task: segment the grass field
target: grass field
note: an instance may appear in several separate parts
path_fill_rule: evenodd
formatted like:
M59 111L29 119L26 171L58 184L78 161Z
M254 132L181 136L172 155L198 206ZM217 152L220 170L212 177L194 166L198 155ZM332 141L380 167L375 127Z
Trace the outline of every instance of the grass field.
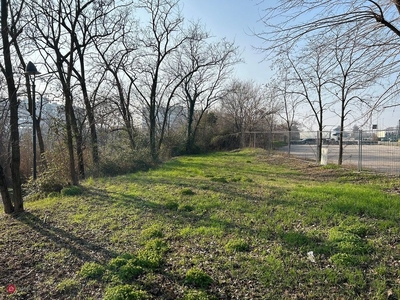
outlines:
M281 156L270 156L261 150L243 150L234 152L176 158L153 170L117 177L85 180L80 187L65 188L61 194L39 200L26 200L26 213L15 216L0 215L0 299L273 299L400 299L400 202L398 178L359 173L329 165L324 167ZM12 283L16 288L16 293L8 294L7 288Z

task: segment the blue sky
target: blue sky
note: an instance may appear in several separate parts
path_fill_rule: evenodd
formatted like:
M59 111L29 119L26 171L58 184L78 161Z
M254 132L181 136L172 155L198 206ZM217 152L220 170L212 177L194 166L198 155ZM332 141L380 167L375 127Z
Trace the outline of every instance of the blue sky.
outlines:
M261 9L275 4L277 0L266 0L259 6L260 0L181 0L180 5L182 9L182 14L186 20L200 20L205 26L208 31L217 38L226 38L231 41L235 41L235 44L241 48L244 63L236 66L234 76L240 79L251 80L261 84L267 83L273 74L267 61L263 61L263 55L257 52L253 47L262 47L262 40L251 35L252 31L259 32L266 28L258 21L262 13ZM397 126L400 107L394 108L386 109L380 113L375 113L370 123L378 124L379 130L391 126ZM336 116L328 114L326 122L332 127L338 125L339 120ZM370 125L365 126L370 128Z
M261 46L261 40L251 35L253 30L261 25L257 22L261 16L259 11L260 7L256 5L257 1L251 0L182 0L181 4L183 16L188 20L200 20L211 34L217 38L226 38L231 41L235 41L235 44L241 48L242 56L245 62L236 66L235 77L246 80L253 80L258 83L266 83L271 75L270 67L267 62L262 62L264 56L258 53L253 47Z

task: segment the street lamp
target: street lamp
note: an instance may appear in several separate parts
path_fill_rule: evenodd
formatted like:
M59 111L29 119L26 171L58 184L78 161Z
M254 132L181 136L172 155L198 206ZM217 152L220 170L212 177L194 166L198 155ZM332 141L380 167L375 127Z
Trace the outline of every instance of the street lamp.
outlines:
M26 67L25 74L29 76L33 75L32 84L32 121L33 119L32 128L32 132L33 154L33 180L36 180L37 175L36 160L36 112L35 91L35 78L37 74L41 74L37 70L34 64L30 61L29 61Z

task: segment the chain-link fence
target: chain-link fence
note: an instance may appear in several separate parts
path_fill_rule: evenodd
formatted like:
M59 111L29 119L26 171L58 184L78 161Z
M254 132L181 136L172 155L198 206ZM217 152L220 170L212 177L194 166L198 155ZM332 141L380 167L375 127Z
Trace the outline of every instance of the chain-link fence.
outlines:
M394 130L381 130L342 132L287 132L283 131L263 132L250 132L243 135L242 140L242 145L246 147L254 147L267 149L269 151L280 151L299 158L316 161L325 164L339 164L340 156L340 144L339 146L340 135L342 135L342 150L341 161L343 165L355 166L360 171L371 171L396 175L400 175L400 136L397 128Z

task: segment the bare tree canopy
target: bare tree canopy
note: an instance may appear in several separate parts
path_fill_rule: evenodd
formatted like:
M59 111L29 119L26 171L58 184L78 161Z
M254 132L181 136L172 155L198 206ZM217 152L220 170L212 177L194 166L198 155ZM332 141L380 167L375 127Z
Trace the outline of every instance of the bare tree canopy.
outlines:
M372 109L381 109L386 104L394 104L397 100L400 68L399 61L400 34L399 27L400 1L376 1L372 0L322 1L293 0L291 1L279 1L274 6L265 1L259 2L263 12L261 21L265 26L263 31L254 33L264 41L264 46L258 49L268 58L283 54L289 49L294 51L312 41L324 41L324 43L334 43L333 39L327 41L333 31L340 32L340 38L348 41L357 36L357 48L363 48L372 61L379 59L379 73L382 78L386 78L386 82L379 87L381 93Z
M377 1L369 0L331 1L327 0L321 1L315 0L311 1L305 0L293 0L289 1L279 1L277 6L273 7L262 7L264 13L261 20L266 27L266 31L255 33L266 42L265 50L279 47L288 43L294 43L306 35L314 34L318 34L322 32L327 32L334 27L346 24L357 24L356 27L361 27L366 34L377 34L378 31L387 36L388 40L393 39L393 35L400 37L400 33L398 19L400 12L399 1ZM260 5L269 5L266 1L262 1ZM382 32L382 26L387 29Z

